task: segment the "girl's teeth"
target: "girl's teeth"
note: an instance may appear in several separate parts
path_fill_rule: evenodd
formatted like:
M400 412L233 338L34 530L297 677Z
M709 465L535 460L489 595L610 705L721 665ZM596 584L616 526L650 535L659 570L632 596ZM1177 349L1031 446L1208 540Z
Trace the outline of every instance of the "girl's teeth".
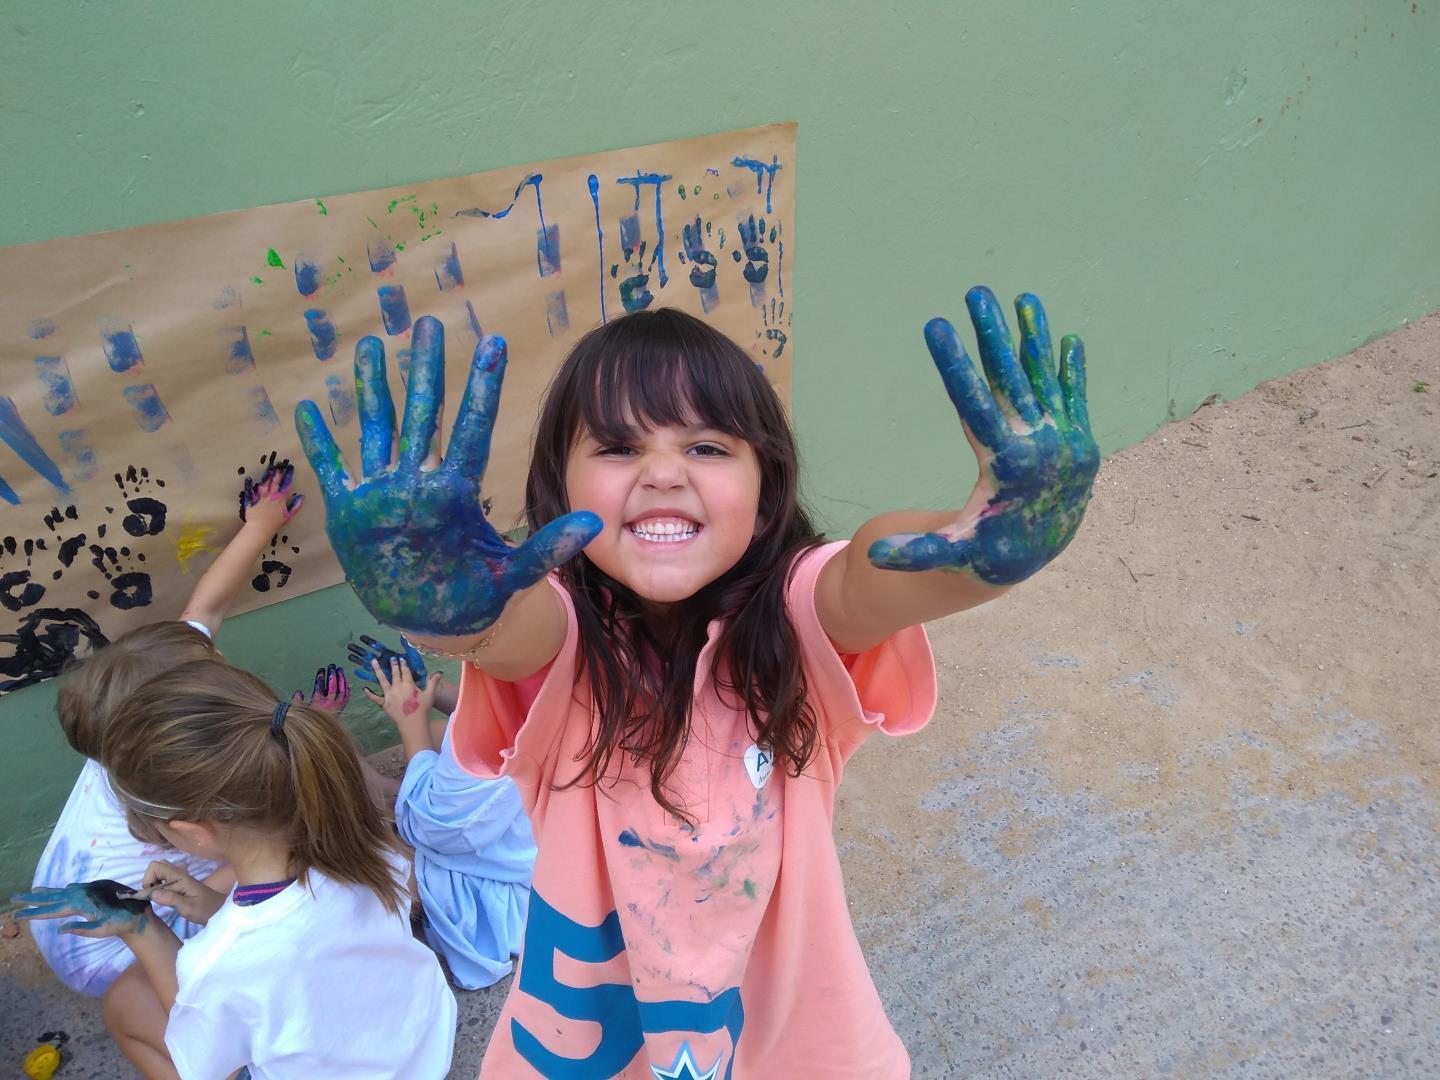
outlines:
M636 525L631 527L631 531L637 536L650 542L667 543L681 542L694 536L699 529L693 524L657 523L652 525Z

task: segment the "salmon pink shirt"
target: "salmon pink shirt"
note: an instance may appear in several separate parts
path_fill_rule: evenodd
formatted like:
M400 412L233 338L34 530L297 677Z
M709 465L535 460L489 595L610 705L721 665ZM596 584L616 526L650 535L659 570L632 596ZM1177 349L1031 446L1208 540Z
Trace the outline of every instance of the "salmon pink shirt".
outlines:
M810 703L819 725L819 750L801 777L789 777L755 741L743 711L719 699L712 686L710 665L720 624L713 622L697 667L693 729L669 789L694 822L679 822L653 801L646 769L616 755L617 781L566 786L586 759L584 749L595 723L571 598L552 576L569 616L566 640L553 662L530 679L506 683L466 664L451 734L457 761L478 776L510 775L519 785L539 850L520 966L484 1059L480 1076L508 1080L519 1077L726 1080L779 1076L884 1079L908 1077L909 1058L884 1013L851 924L832 829L834 799L845 762L870 734L904 735L929 721L937 699L933 659L923 627L908 627L861 655L838 654L821 626L814 599L821 567L847 545L842 541L813 549L798 559L787 592L788 612L799 638Z

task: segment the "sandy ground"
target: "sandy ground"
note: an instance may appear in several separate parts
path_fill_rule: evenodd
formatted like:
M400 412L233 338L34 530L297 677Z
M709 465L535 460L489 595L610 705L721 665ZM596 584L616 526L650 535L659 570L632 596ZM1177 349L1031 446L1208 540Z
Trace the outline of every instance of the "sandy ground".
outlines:
M932 627L942 686L941 708L926 732L902 741L874 740L848 770L836 827L856 924L892 1020L911 1051L916 1077L1195 1076L1423 1076L1440 1074L1440 668L1435 661L1440 623L1440 314L1332 362L1265 384L1237 401L1209 406L1105 462L1084 528L1059 563L1003 600ZM15 1063L43 1032L68 1033L66 1078L128 1075L100 1028L95 1004L60 992L24 937L0 941L0 1049ZM472 1078L506 984L464 995L455 1076Z

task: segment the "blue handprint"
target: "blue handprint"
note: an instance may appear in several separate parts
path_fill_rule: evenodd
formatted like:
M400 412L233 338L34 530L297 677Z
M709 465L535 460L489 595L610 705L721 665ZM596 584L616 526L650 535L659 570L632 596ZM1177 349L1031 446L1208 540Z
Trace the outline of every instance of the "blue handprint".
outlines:
M84 883L72 883L62 888L42 887L13 896L10 902L28 905L13 913L16 919L46 919L81 915L82 921L69 922L59 927L59 933L81 934L85 936L111 936L142 931L153 915L150 903L127 896L134 890L113 880L103 879Z
M868 551L872 564L894 570L967 569L986 583L1009 586L1032 575L1062 551L1080 526L1099 464L1099 452L1089 427L1084 346L1074 334L1062 339L1058 378L1052 357L1051 338L1043 307L1037 297L1024 293L1014 302L1021 329L1021 356L1017 360L1010 332L992 292L977 286L965 297L989 384L975 369L951 322L933 318L925 327L926 343L981 462L981 487L993 492L976 522L925 534L899 534L877 540Z
M742 250L745 264L741 272L749 284L752 306L759 306L765 298L765 282L769 273L769 255L766 242L774 243L778 232L772 223L767 236L765 217L761 217L758 222L752 213L748 218L737 223L742 246L732 251L732 257L737 263L742 261Z
M707 250L704 237L712 232L712 224L707 222L702 226L700 216L696 215L694 225L686 224L682 231L683 252L682 258L691 264L689 280L700 292L702 310L706 313L710 312L718 302L717 275L717 260L714 254Z
M356 345L356 373L361 426L362 481L351 489L340 452L314 401L303 401L296 407L295 420L301 443L321 485L327 512L326 531L346 577L367 609L382 622L412 633L441 637L474 635L494 624L511 597L578 553L602 529L599 517L584 511L567 514L541 529L518 547L510 547L484 517L480 493L507 360L504 339L487 335L477 345L447 455L435 468L424 468L438 429L444 385L444 330L439 320L426 316L416 321L412 334L412 359L399 442L396 446L382 342L369 336Z
M622 305L628 313L646 309L654 300L654 295L648 288L650 274L660 250L658 246L651 252L649 263L644 262L649 242L640 239L640 225L638 215L633 214L620 218L621 247L628 275L618 283ZM612 264L610 270L612 280L618 276L621 264Z
M401 641L403 652L394 649L367 635L362 635L358 642L351 642L348 647L348 656L357 677L378 685L378 680L372 668L372 663L378 663L383 671L389 671L394 663L399 661L407 664L417 685L424 686L428 675L423 656L402 634Z

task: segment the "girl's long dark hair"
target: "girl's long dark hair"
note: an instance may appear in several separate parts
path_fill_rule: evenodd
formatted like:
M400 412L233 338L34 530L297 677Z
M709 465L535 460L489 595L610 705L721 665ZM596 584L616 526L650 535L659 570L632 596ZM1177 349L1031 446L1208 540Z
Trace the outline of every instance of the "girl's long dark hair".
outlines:
M634 423L648 428L700 423L750 443L760 464L761 484L756 533L737 565L667 612L662 633L647 619L641 599L581 555L560 569L578 618L582 656L596 715L583 772L571 783L606 778L616 752L649 765L651 794L671 814L686 819L687 811L671 799L666 784L680 762L689 735L696 664L712 620L723 620L711 667L714 688L723 700L746 711L756 739L790 775L799 775L815 753L818 726L807 700L798 640L785 608L785 590L796 556L822 541L798 499L798 452L781 401L751 358L725 335L693 316L665 308L624 315L589 333L576 344L550 386L540 415L526 491L526 520L531 532L570 510L565 481L568 456L579 438L588 431L602 442L624 442Z

